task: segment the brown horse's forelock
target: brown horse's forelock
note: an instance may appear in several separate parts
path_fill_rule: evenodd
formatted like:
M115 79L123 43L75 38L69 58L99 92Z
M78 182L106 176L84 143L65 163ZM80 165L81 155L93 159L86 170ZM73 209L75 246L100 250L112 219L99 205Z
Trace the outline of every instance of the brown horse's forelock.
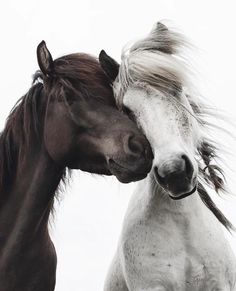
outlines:
M45 112L49 100L48 93L56 98L61 98L62 87L65 90L73 90L80 98L91 98L94 96L102 98L112 98L112 91L111 86L107 78L96 59L86 54L71 54L54 60L54 71L51 77L45 77L41 71L37 71L33 77L33 85L25 95L21 97L13 108L9 115L4 129L0 135L0 203L2 200L5 192L7 192L14 178L18 165L22 160L27 152L27 148L32 140L42 143L42 130Z
M93 98L94 96L102 98L111 98L113 94L111 85L109 80L101 68L100 65L96 59L86 54L72 54L56 59L54 62L54 71L51 80L56 91L58 86L62 86L66 90L73 90L78 95L82 98ZM50 79L46 78L45 81L50 83Z

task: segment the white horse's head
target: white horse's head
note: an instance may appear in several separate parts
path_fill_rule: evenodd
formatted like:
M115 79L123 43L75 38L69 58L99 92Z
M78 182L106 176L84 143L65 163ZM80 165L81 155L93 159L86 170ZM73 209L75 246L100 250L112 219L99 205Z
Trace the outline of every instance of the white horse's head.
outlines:
M123 108L131 114L143 131L150 143L153 151L154 157L152 173L156 180L168 193L173 198L182 198L196 191L198 170L198 165L194 157L197 148L199 136L197 122L189 113L191 109L184 93L180 92L176 93L175 96L161 92L157 89L138 85L136 86L131 86L126 92L123 99ZM173 101L173 98L178 99Z
M179 199L194 193L198 186L198 179L199 173L218 190L222 185L222 180L216 173L216 168L209 164L214 155L214 148L202 135L201 110L197 101L191 95L191 87L187 77L189 75L184 58L181 58L181 50L187 43L182 35L168 29L159 22L147 37L135 43L122 54L122 61L120 66L102 50L99 57L101 65L107 74L111 78L117 103L131 118L135 120L150 142L154 156L153 165L151 174L159 185L174 199Z

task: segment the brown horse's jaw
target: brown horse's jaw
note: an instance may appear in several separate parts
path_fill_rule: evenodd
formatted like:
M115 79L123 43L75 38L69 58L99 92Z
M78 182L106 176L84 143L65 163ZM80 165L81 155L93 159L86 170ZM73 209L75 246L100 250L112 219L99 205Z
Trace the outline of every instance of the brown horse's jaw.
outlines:
M109 159L108 167L112 174L116 176L119 181L123 183L128 183L138 181L144 179L147 175L149 171L148 170L144 171L141 172L141 171L134 170L124 166L123 164L121 165L117 162L112 159Z

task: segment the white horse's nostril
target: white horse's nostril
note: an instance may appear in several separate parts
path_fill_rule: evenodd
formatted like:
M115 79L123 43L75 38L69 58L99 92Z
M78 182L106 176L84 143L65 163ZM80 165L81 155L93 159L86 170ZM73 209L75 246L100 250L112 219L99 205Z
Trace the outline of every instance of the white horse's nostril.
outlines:
M177 160L171 159L173 160L168 160L164 162L158 167L157 168L158 175L162 178L164 178L172 174L173 173L180 172L184 172L186 168L185 161L184 159L175 159Z

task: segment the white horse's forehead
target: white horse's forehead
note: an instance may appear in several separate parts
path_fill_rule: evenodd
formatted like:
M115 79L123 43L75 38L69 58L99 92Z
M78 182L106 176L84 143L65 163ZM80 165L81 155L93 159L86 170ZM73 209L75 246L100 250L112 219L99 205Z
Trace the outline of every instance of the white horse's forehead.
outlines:
M140 105L144 105L143 103L146 98L148 97L148 93L146 89L142 88L129 88L124 96L123 100L123 104L132 108L140 108Z
M147 111L148 111L150 115L152 111L152 113L157 112L158 108L160 109L160 106L158 106L158 103L161 102L161 95L160 97L154 94L147 89L145 88L139 87L141 88L134 87L130 87L126 92L123 99L123 105L127 107L135 113L138 120L139 118L144 119L148 116L146 116ZM162 107L162 111L165 111L164 107L163 109Z
M182 117L186 116L185 111L179 109L171 98L176 98L172 96L167 96L160 92L151 88L133 87L135 88L129 88L124 96L123 100L123 104L127 107L132 110L136 113L143 114L147 110L153 114L158 113L157 117L163 118L162 115L165 115L167 111L172 115L167 117L173 117L177 115L181 111Z
M178 110L167 97L160 93L144 88L129 88L124 97L123 104L131 110L134 114L137 122L142 128L147 137L150 141L154 141L159 136L159 141L164 140L166 135L171 135L175 134L176 130L177 124L176 120L180 120L182 117L178 115ZM160 135L162 137L160 140Z
M164 143L166 150L171 144L171 148L181 148L183 145L193 147L193 145L197 143L198 139L198 129L195 121L184 107L187 105L185 103L183 108L179 103L186 102L185 98L179 98L179 100L173 100L176 96L165 95L159 91L141 87L139 88L135 87L133 88L129 88L124 96L123 101L124 106L128 107L135 115L137 124L141 127L149 141L153 149L160 149Z

